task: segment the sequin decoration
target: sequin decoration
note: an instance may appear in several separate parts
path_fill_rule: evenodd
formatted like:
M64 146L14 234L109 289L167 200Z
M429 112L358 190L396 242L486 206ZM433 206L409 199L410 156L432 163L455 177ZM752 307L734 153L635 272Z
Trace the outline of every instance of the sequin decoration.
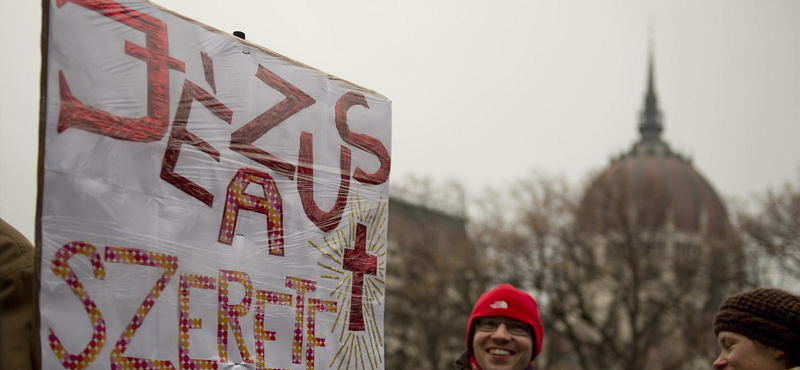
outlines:
M382 198L377 202L362 202L357 191L354 199L350 199L349 228L338 228L335 235L322 237L325 243L322 247L310 239L308 242L334 264L318 263L328 273L320 275L322 279L337 280L337 285L330 295L335 298L342 309L337 312L332 332L339 331L339 341L341 345L327 367L340 369L361 368L377 369L383 362L383 336L376 309L385 298L386 256L386 244L383 242L387 225L387 202ZM328 275L331 271L338 275Z
M105 262L155 267L161 268L165 270L137 310L131 321L121 335L110 355L111 369L129 369L156 370L175 369L170 360L161 360L145 359L123 356L137 329L141 326L150 310L164 289L176 272L178 267L178 258L167 254L130 248L114 247L107 246L105 250Z
M219 367L216 360L196 359L192 359L189 352L190 342L189 329L202 329L202 319L189 317L189 296L190 288L215 290L215 279L212 277L189 274L181 274L180 279L180 294L179 298L180 308L179 331L179 364L181 370L187 369L198 370L215 370Z
M276 341L276 333L273 331L267 331L264 329L265 309L266 304L271 304L275 305L288 306L292 306L292 294L279 293L259 290L256 293L255 337L256 345L256 361L257 369L272 370L289 370L287 369L265 368L265 341Z
M295 364L301 363L302 359L303 330L302 327L305 304L305 292L314 292L316 289L316 282L314 281L291 277L287 277L285 283L286 287L296 290L297 294L295 297L296 306L296 313L293 344L292 362Z
M94 277L101 280L105 279L105 269L100 256L93 245L80 241L75 241L67 244L57 251L51 263L51 269L54 274L64 279L77 298L82 302L92 324L93 328L93 333L90 341L81 353L77 355L71 354L65 349L52 327L48 327L48 339L50 347L65 369L76 370L83 369L91 364L104 346L106 339L106 325L101 313L71 268L68 261L73 255L86 255L90 260Z
M219 299L218 306L218 346L220 362L228 362L228 330L229 324L232 329L241 357L245 363L254 363L246 346L239 321L239 317L246 315L250 308L252 299L252 285L250 277L244 272L224 270L220 270L219 277L218 295ZM229 303L228 288L228 282L235 282L241 284L244 288L244 296L240 304L233 305Z
M246 168L239 170L227 189L225 207L218 237L218 242L232 245L238 216L239 208L263 214L267 217L267 227L269 235L269 254L277 256L284 256L283 221L283 211L282 198L274 180L268 173ZM247 187L252 183L260 184L263 190L264 198L246 193Z
M314 370L314 364L315 354L314 347L325 347L325 338L316 338L316 328L315 324L316 316L316 312L331 312L335 313L337 310L337 303L333 301L324 300L309 298L309 302L307 322L307 337L306 364L307 370Z

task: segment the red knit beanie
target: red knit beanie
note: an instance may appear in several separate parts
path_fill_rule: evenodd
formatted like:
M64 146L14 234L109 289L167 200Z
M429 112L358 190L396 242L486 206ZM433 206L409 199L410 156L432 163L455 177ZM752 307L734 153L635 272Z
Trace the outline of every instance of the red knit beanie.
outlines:
M476 303L470 316L467 337L467 348L471 358L473 354L472 341L474 333L474 323L475 319L483 317L508 317L528 324L532 326L534 332L532 335L535 340L532 361L541 351L543 338L544 336L543 329L536 301L528 294L515 288L509 284L502 284L497 287L482 294Z

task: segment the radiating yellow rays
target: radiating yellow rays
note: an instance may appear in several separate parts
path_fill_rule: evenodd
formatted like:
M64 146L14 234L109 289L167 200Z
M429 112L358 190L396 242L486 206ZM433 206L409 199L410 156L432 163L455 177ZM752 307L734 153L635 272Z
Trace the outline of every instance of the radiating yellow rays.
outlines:
M386 273L386 244L380 241L385 236L387 225L387 203L382 197L376 202L362 202L358 190L350 200L350 213L348 211L349 227L337 229L331 237L323 236L325 244L321 246L311 240L307 241L334 265L318 262L319 266L336 274L321 274L321 278L338 281L337 285L329 295L336 298L339 308L330 333L338 335L341 346L330 362L329 367L336 365L336 369L377 369L383 362L382 354L383 342L382 330L374 307L383 301ZM351 302L350 287L352 283L352 272L342 270L343 251L347 249L356 238L356 226L359 223L367 225L367 252L378 257L377 276L365 275L362 297L365 330L353 332L347 330Z
M358 369L366 370L368 364L370 369L375 369L382 361L375 343L369 344L368 341L373 341L362 336L349 333L339 349L330 363L328 367L332 367L338 362L336 368L340 370L344 368L357 370Z
M318 250L326 257L330 259L336 263L337 265L341 265L341 261L330 253L326 251L321 248L315 243L313 241L309 240L308 242ZM337 249L334 249L334 253L335 251L339 257L341 257ZM327 244L330 245L329 241Z

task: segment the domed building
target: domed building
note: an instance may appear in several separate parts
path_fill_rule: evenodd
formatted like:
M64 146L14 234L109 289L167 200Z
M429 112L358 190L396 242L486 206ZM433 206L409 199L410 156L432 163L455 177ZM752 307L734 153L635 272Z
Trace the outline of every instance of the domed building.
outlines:
M613 160L609 167L599 176L587 192L581 205L581 222L583 230L602 233L621 228L623 220L635 221L638 226L654 231L666 229L676 233L723 237L729 232L729 222L725 207L713 188L693 166L690 160L672 151L669 145L660 138L663 127L654 86L652 57L649 64L648 85L639 126L641 137L629 152Z
M597 176L587 189L578 207L574 251L569 251L566 260L567 271L561 278L565 319L559 332L569 340L573 352L578 352L571 360L604 358L603 363L592 367L581 361L582 368L612 369L671 368L694 369L708 368L716 353L716 344L712 329L713 314L724 297L737 289L741 270L741 249L732 230L724 204L710 183L693 167L690 159L673 151L660 135L664 128L655 90L652 54L649 60L646 93L638 127L641 136L629 151L611 160L610 165Z
M670 280L687 274L705 265L715 265L716 270L735 270L736 260L723 261L721 254L729 255L738 253L725 205L709 182L693 167L690 159L674 151L660 136L664 128L655 90L652 55L649 61L647 88L638 129L641 136L628 152L611 160L610 164L593 182L586 192L578 210L579 231L585 236L593 238L604 257L616 246L611 240L622 237L638 242L641 255L650 275L655 274L661 279ZM706 308L714 310L724 294L720 285L708 286ZM701 277L714 278L710 275Z

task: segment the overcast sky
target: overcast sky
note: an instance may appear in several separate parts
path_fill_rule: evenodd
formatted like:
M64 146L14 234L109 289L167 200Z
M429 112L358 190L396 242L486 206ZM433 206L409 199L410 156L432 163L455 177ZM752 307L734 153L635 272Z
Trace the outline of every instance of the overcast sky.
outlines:
M226 32L245 31L249 41L384 95L393 101L392 180L401 182L412 174L440 181L460 180L474 196L485 186L501 187L535 170L564 175L577 186L590 171L603 169L612 157L628 150L638 136L637 126L646 86L648 51L652 45L655 64L655 83L665 127L662 137L677 151L692 158L694 166L725 197L747 197L790 180L798 182L800 167L800 0L542 1L386 0L303 0L281 1L158 0L154 3ZM4 0L0 6L0 43L3 49L0 72L0 216L33 240L36 208L41 22L41 6L36 0Z

